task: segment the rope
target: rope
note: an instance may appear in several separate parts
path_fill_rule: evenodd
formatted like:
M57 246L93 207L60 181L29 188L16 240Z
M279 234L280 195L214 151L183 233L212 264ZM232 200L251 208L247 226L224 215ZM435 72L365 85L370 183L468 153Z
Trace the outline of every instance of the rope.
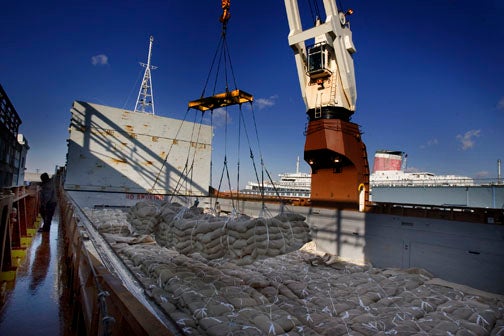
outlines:
M241 133L243 116L241 105L241 104L239 106L239 114L238 133L237 153L238 160L237 163L237 190L239 193L240 187L240 157L241 137Z
M224 159L223 166L219 182L218 188L219 192L221 190L222 182L224 176L224 172L226 172L226 174L228 185L229 190L231 194L232 208L233 209L235 209L235 204L234 200L232 196L232 191L227 162L227 149L228 127L228 117L227 108L225 111L225 131L224 152Z
M224 44L226 51L227 51L225 55L227 56L227 62L229 62L229 68L230 68L234 86L235 90L237 87L236 79L234 73L234 69L232 64L231 57L228 44L227 45L227 41L225 38L225 34L224 36ZM227 76L226 78L226 86L227 84Z
M188 172L188 169L187 169L189 158L190 150L192 142L192 137L194 133L195 122L194 124L193 122L193 129L191 133L191 139L190 139L188 151L185 164L183 169L180 175L176 185L174 189L174 193L176 193L182 183L181 182L182 179L186 180ZM170 198L170 203L172 200L172 198Z
M203 98L205 96L205 92L209 81L210 80L210 76L212 73L213 68L219 51L221 48L221 42L224 40L220 39L218 43L217 48L214 54L210 68L209 72L206 79L204 87L201 94L201 98ZM220 65L220 62L219 63Z
M260 184L261 188L261 197L264 207L264 164L261 147L260 145L259 136L257 129L257 124L255 116L255 112L253 108L253 105L251 103L251 110L253 121L256 139L258 146L259 153L260 157L261 167L261 178L260 183L256 171L256 176L258 184ZM255 167L255 161L254 164L254 170L256 170Z
M307 0L308 5L310 10L312 21L315 25L315 23L318 18L321 18L318 4L318 0Z
M214 83L212 94L215 94L220 71L222 62L224 65L224 72L225 88L227 93L229 88L228 84L228 80L227 65L229 65L234 86L235 90L237 87L236 79L235 77L228 45L226 37L226 26L227 25L223 24L223 29L219 41L218 41L216 50L212 59L211 65L205 83L204 87L201 94L201 98L205 97L204 96L214 68L216 66L215 74ZM218 60L216 65L217 56L219 56Z
M229 93L228 76L228 66L231 72L231 76L235 89L237 88L236 81L230 55L229 48L226 37L227 35L227 23L230 16L229 11L230 1L223 1L222 5L223 13L220 19L222 23L222 31L210 67L201 96L203 99L212 74L215 68L215 75L213 82L212 94L215 95L220 73L222 70L225 83L225 91ZM225 121L225 151L223 167L219 181L218 192L221 188L225 171L228 181L229 189L232 193L231 185L229 177L229 170L227 164L227 132L228 114L226 108ZM210 168L210 181L213 182L213 161L211 157ZM213 130L213 110L211 110L211 126ZM238 186L239 184L239 167L240 163L238 160ZM232 203L234 209L234 200Z
M261 167L261 195L263 204L263 206L265 201L264 198L264 174L265 172L274 189L276 195L282 202L283 204L283 199L280 195L278 190L275 185L271 176L264 163L264 161L260 144L258 131L254 108L252 106L252 115L254 126L257 144L258 144L258 148L260 157ZM255 167L255 162L254 165ZM258 182L259 184L259 179Z
M214 156L210 155L210 183L212 186L213 182L213 157ZM210 115L210 122L211 130L213 130L213 110L211 110Z
M160 175L165 166L167 162L168 157L170 154L174 144L174 141L172 141L172 142L166 155L153 183L151 190L154 191L155 188L159 180ZM188 108L187 110L182 121L181 122L179 127L173 140L177 140L175 139L177 139L183 124L187 117L189 110Z
M192 186L193 178L193 173L194 163L200 136L201 132L202 124L203 114L202 112L199 124L196 122L196 113L193 123L193 128L191 134L190 142L187 154L185 165L183 170L180 175L175 188L174 189L174 193L178 193L183 185L181 181L186 182L186 190L189 190L189 187ZM199 125L197 133L196 140L197 141L193 142L194 131L197 124ZM191 151L191 147L193 143L195 143L195 146L192 157L192 160L190 160Z
M127 104L128 104L129 100L130 99L133 92L136 87L138 87L138 83L140 78L141 77L143 72L143 68L140 68L137 78L128 95L124 104L122 108L125 109ZM133 107L133 111L135 108L136 107Z

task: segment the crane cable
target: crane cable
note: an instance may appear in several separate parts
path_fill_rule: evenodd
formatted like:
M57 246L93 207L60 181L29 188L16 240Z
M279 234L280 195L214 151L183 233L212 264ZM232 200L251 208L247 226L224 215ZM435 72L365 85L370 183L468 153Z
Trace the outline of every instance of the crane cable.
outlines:
M193 126L190 140L188 148L187 155L184 167L178 178L177 183L174 189L174 194L178 193L183 185L183 182L185 182L186 190L190 192L193 180L193 172L194 164L198 147L200 134L201 134L203 114L201 114L201 118L199 122L196 121L196 114L193 122ZM195 132L196 125L199 125L195 141L193 141L193 137ZM194 146L194 149L191 158L191 147Z
M213 57L209 72L206 78L204 87L201 94L201 98L205 97L205 93L215 68L215 77L213 81L213 89L212 94L215 95L220 71L222 70L224 74L225 86L226 92L229 92L229 88L228 79L229 81L228 66L231 72L231 76L235 90L237 86L227 40L227 26L230 16L230 0L222 0L222 6L223 12L219 19L222 24L222 32ZM243 114L242 103L239 103L239 123L237 147L237 155L238 159L237 164L237 190L239 190L240 182L240 156L241 146L242 126L248 143L250 156L252 163L256 179L261 188L261 197L264 205L264 177L265 172L272 184L271 176L265 167L259 140L256 120L252 102L250 101L256 138L259 150L261 165L261 179L259 176L249 135ZM224 133L224 157L222 170L219 178L218 191L221 189L224 177L226 177L227 183L231 194L232 208L235 209L233 194L228 163L228 110L226 106L225 112ZM213 130L213 109L210 109L210 123ZM211 158L210 165L210 181L212 181L213 161ZM192 170L192 166L190 170L183 169L187 174ZM275 187L277 196L280 197L278 192ZM218 200L218 192L216 201Z
M239 122L237 150L238 150L237 157L238 157L237 168L237 193L240 185L240 158L241 134L242 124L249 148L249 156L252 162L254 172L257 182L260 187L263 210L265 209L264 185L265 173L273 186L277 197L281 199L280 195L269 172L265 166L260 144L256 120L252 102L250 101L256 139L260 156L261 168L261 178L259 179L257 168L253 152L244 117L243 116L242 104L239 104ZM229 63L235 89L237 87L226 37L227 26L230 16L230 0L222 0L221 5L223 12L219 20L222 24L222 30L221 39L218 44L218 48L214 56L209 74L202 93L203 98L219 49L221 50L218 66L219 67L224 56L224 69L226 88L228 92L227 63ZM227 110L226 108L225 145L224 165L219 182L218 191L222 185L222 181L225 171L228 182L228 187L232 195L232 189L230 184L229 171L227 163ZM317 15L319 15L319 9L318 4L314 1L314 7ZM218 74L218 69L214 83L214 94L216 86ZM233 210L234 208L234 202L231 196ZM213 166L211 161L211 167Z
M230 0L222 0L222 5L223 13L219 19L222 23L222 30L221 37L217 45L201 96L203 98L205 94L210 78L218 56L217 68L214 83L213 94L215 94L217 85L219 70L223 59L224 61L224 72L226 88L226 92L229 92L227 67L228 63L231 71L234 87L237 88L236 81L226 38L227 27L227 23L230 17ZM263 205L263 210L265 209L264 184L265 174L272 185L278 198L282 199L265 165L259 139L256 120L252 102L250 102L256 138L260 157L261 171L261 178L259 179L257 168L250 140L243 115L242 104L239 104L240 114L240 123L238 144L237 183L237 189L239 188L240 174L240 161L241 127L242 123L249 147L249 154L254 170L255 176L261 191L261 198ZM194 133L194 124L185 165L183 170L180 175L173 193L175 195L181 185L181 181L184 176L187 184L188 180L186 174L191 174L191 183L195 157L204 113L202 111L196 144L190 167L189 162L190 150ZM227 134L228 114L226 107L225 114L225 148L224 163L219 182L218 190L220 190L225 171L228 183L228 187L232 197L232 192L227 161ZM165 166L168 158L174 145L190 109L189 108L186 112L160 168L153 183L151 192L153 192L159 180L161 172ZM211 157L210 164L210 181L212 181L213 161ZM210 125L213 130L213 108L210 112ZM232 204L232 208L235 209L234 200L231 196ZM318 7L315 1L315 6L316 13L319 13Z
M182 186L182 182L186 181L186 190L188 185L192 185L192 177L195 159L198 146L200 133L201 133L203 115L202 113L201 118L199 123L196 122L196 115L193 124L193 129L191 133L191 138L188 145L188 151L184 168L180 173L179 177L172 193L170 200L171 201L174 195L178 195L177 192L179 192ZM186 120L190 109L187 109L183 119L180 123L179 127L170 145L169 149L157 174L152 186L151 190L148 192L153 193L157 184L159 181L161 173L166 165L169 156L173 147L177 142L178 136L181 130L183 125ZM199 124L196 140L194 143L195 148L193 153L191 163L189 167L189 160L191 151L191 147L193 143L193 138L195 131L196 124ZM186 178L190 173L191 175L190 179Z
M235 90L237 87L236 80L232 64L226 37L227 37L227 23L230 17L229 7L231 2L228 0L222 0L223 13L219 19L222 23L222 27L221 36L217 45L216 50L212 59L211 65L201 95L202 99L205 95L206 90L215 65L216 65L217 56L219 56L217 64L217 68L215 72L215 76L213 89L212 94L216 94L216 90L220 67L222 62L224 62L224 74L225 78L226 90L228 90L228 81L227 66L229 62L229 68L230 68L234 86Z
M226 173L226 176L229 190L231 194L232 209L235 209L234 199L232 196L232 190L229 173L229 169L227 163L227 145L228 129L227 124L228 126L228 116L227 109L226 107L224 133L225 133L224 150L224 156L223 167L221 172L218 187L217 189L219 192L222 186L222 182L224 177L224 173ZM218 193L217 195L216 202L218 201Z
M189 110L190 109L187 109L183 119L181 121L176 133L165 156L161 166L155 178L151 189L149 192L152 193L155 189L156 186L159 181L161 173L164 167L166 166L167 160L176 141L184 123L187 117Z
M310 10L310 12L312 19L313 24L315 24L317 20L317 19L321 18L318 4L318 0L307 0L308 5Z
M213 94L215 94L216 84L218 77L219 70L223 55L225 63L229 59L231 69L235 86L236 88L236 81L234 77L234 72L230 60L226 39L226 33L227 23L230 17L229 7L230 9L230 0L222 0L222 5L223 13L219 19L223 23L221 38L218 43L218 45L211 64L210 70L206 79L204 87L201 94L203 98L218 55L220 55L213 90ZM189 108L186 112L167 153L159 170L155 178L150 192L153 192L159 181L161 173L166 164L176 139L177 139L183 124L187 117L190 109ZM226 90L228 90L227 83L227 68L225 67L226 86ZM211 123L213 127L213 109L211 112ZM180 178L176 186L178 190ZM212 168L212 159L210 165ZM176 193L177 189L173 192ZM204 114L202 113L202 119Z
M237 89L237 85L227 40L227 24L231 16L230 11L230 0L222 0L221 3L222 13L218 20L222 23L222 29L220 39L213 57L209 72L206 79L204 87L201 94L202 99L205 95L206 90L215 66L216 67L214 80L212 94L215 95L221 67L223 65L224 80L226 93L229 92L229 80L228 67L230 68L234 89ZM222 185L222 181L225 173L227 179L228 187L232 195L231 178L230 180L227 155L228 129L228 110L226 106L225 113L225 142L223 166L219 181L218 190L219 191ZM241 137L239 128L238 150L237 175L237 189L239 189L240 165L239 155L240 149L240 139ZM211 124L213 129L213 108L211 111ZM213 159L211 159L210 166L211 170L213 170ZM233 210L235 207L233 197L231 197ZM239 107L241 112L241 103ZM212 173L210 181L212 181Z
M273 188L277 198L281 200L283 205L284 201L281 196L264 162L263 156L260 144L258 131L255 115L254 109L252 107L252 115L255 133L256 139L258 145L258 149L260 157L261 167L261 182L259 182L259 178L257 174L257 170L255 164L252 151L250 151L250 155L252 160L257 181L261 188L262 211L266 210L265 203L264 186L264 182L265 178L264 173L266 173L267 177ZM282 212L284 209L282 206ZM247 137L248 139L248 134Z

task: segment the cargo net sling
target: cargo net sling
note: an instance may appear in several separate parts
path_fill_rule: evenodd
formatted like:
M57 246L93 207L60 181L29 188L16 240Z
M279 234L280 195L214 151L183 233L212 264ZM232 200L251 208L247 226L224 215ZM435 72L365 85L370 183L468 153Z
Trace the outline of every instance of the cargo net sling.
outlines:
M303 215L285 212L269 218L262 217L254 218L242 214L238 215L233 213L228 216L218 216L206 212L200 207L185 207L177 203L163 202L159 203L149 202L139 202L128 210L127 218L132 230L139 234L152 235L157 244L164 247L172 248L182 254L188 255L199 252L206 259L214 259L223 258L233 260L239 265L250 264L259 258L272 257L291 252L298 249L311 240L308 226Z

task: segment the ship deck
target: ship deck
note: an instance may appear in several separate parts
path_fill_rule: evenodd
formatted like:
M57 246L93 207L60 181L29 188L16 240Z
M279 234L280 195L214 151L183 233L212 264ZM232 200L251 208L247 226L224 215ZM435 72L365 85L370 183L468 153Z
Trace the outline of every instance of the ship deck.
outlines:
M257 328L270 319L252 319L245 313L252 310L261 316L284 313L297 314L296 325L305 328L314 328L318 332L338 332L347 328L373 334L380 331L393 330L403 334L422 331L428 334L431 329L445 327L452 331L472 328L484 335L501 332L504 325L504 317L502 312L503 296L483 292L435 278L420 269L412 268L401 271L397 269L383 269L346 263L339 260L333 263L319 257L317 251L302 251L280 257L266 259L248 267L239 267L230 263L222 264L182 256L172 251L177 260L187 260L187 267L172 263L169 258L163 259L167 267L177 273L174 279L186 276L192 279L184 285L194 284L201 274L205 274L205 284L211 284L229 280L235 290L238 283L247 290L240 293L254 293L257 304L248 308L235 307L237 314L243 314L241 321ZM28 335L45 334L56 335L85 334L85 328L75 328L74 306L68 301L67 291L72 287L65 277L67 273L65 259L76 256L77 252L68 253L68 237L75 237L63 222L75 217L57 211L49 234L37 233L33 239L25 260L18 269L15 287L8 295L6 303L0 313L0 335ZM169 291L183 289L166 285L157 289L156 293L172 298L176 316L198 316L187 312L182 299ZM236 321L208 309L208 318L194 319L200 333L206 332L207 320L217 319L229 321L226 325L236 327ZM445 315L450 306L473 312L471 316L449 311L449 317L458 323L450 324ZM121 299L110 297L109 314L115 317L119 325L121 314L112 307ZM330 211L321 209L316 217L318 224ZM245 286L253 275L257 278L252 289ZM134 249L150 251L153 245L144 246L138 245ZM331 309L326 310L328 294L334 302ZM417 321L415 326L393 317L400 316L406 320ZM87 280L81 288L95 288L91 281ZM373 322L383 324L383 330L373 329ZM228 297L223 294L228 287L219 288L223 300ZM199 288L202 296L208 294L207 288ZM219 302L212 296L206 297L209 301ZM114 288L106 288L114 296ZM134 305L129 304L130 311L135 311ZM96 290L89 297L96 299ZM260 302L266 302L265 308L261 308ZM485 311L489 309L493 312L487 316ZM315 235L320 242L320 232ZM481 324L483 317L488 324ZM130 334L153 334L148 332ZM273 324L275 332L279 326ZM150 279L145 273L143 279ZM132 330L128 327L119 330ZM103 279L108 276L98 276Z
M53 219L50 232L36 233L28 250L26 258L17 270L17 275L14 283L8 286L13 288L7 289L4 298L4 304L0 311L0 335L70 335L69 317L70 313L68 306L65 302L65 280L63 276L61 258L63 254L62 238L59 228L59 216L57 211Z

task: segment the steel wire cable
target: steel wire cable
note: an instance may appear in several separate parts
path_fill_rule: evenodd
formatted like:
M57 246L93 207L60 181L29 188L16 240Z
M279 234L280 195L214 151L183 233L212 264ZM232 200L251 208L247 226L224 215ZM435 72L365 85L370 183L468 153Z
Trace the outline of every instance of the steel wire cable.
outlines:
M152 187L151 192L153 192L159 180L160 175L165 166L167 162L167 160L170 154L174 144L177 139L183 124L187 117L189 111L188 107L184 116L183 120L182 120L173 140L166 155L153 183Z
M184 167L177 181L177 183L174 189L174 194L179 193L183 185L182 181L185 182L186 190L186 194L193 182L193 173L194 163L198 147L201 130L203 123L202 124L203 116L202 112L199 124L196 122L197 114L195 114L191 136L189 143L186 160ZM191 161L191 147L193 143L193 138L195 131L196 125L199 125L197 132L194 150L192 154L192 159Z

